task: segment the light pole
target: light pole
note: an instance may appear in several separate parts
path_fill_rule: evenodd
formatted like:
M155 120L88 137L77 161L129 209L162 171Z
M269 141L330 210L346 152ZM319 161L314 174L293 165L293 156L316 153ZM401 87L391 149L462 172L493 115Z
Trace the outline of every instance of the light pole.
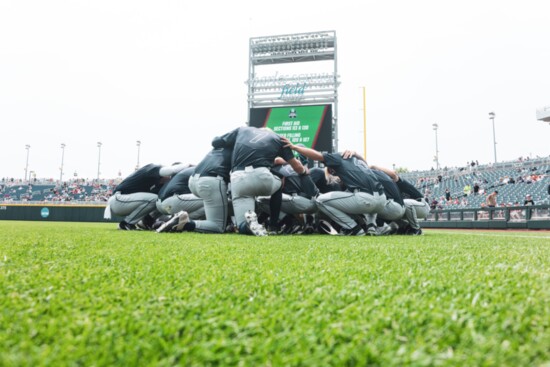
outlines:
M25 181L27 181L28 166L29 160L29 154L30 148L31 146L27 144L26 146L25 144L25 148L27 151L26 158L25 175Z
M437 170L439 170L439 162L438 139L438 125L439 124L436 123L432 124L433 129L435 132L435 139L436 153L435 157L436 165Z
M66 145L67 144L63 143L61 144L62 154L61 158L60 175L60 184L63 180L63 176L64 160L64 153Z
M136 170L138 170L140 166L140 151L141 141L139 140L136 141L137 149L137 161Z
M494 112L490 112L489 115L489 119L493 120L492 121L493 132L494 148L494 162L496 165L497 161L497 156L496 147L497 141L496 143L495 126L494 121L495 117L495 113Z
M100 173L101 155L101 150L102 144L101 142L97 142L98 152L98 164L97 177L98 181L100 177Z

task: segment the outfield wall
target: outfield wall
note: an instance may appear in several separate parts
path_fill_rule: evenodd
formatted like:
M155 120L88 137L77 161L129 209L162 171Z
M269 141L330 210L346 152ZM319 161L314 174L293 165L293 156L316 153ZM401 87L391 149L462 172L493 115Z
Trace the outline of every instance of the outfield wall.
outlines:
M105 205L90 205L37 203L31 204L6 204L0 205L0 220L46 221L81 222L117 222L121 219L114 217L110 220L103 219L103 214L105 209Z
M477 229L550 229L550 205L546 204L547 205L507 207L485 208L453 209L449 210L432 210L427 219L421 222L421 226L425 228L454 228Z
M455 228L478 229L550 229L550 205L539 205L537 206L507 207L500 208L435 210L430 213L427 219L421 222L421 226L425 228ZM95 205L59 204L35 203L33 204L8 204L0 205L0 220L47 221L78 222L117 222L122 219L117 217L107 220L102 217L106 206L99 204Z

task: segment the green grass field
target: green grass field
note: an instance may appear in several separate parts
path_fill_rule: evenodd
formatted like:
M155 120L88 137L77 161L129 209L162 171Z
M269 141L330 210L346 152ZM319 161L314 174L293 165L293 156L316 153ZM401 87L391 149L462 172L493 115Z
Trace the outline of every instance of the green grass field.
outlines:
M424 236L378 237L285 236L262 238L235 235L165 234L117 231L116 224L0 221L0 366L170 366L174 365L313 366L404 366L550 366L550 232L469 232L426 230Z

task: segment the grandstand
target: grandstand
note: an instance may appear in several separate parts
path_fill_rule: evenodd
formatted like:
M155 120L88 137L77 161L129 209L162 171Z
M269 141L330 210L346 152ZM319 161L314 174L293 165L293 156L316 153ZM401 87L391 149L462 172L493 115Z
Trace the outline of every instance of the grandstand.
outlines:
M436 209L480 208L485 201L487 195L495 190L499 192L497 204L513 205L518 203L522 206L527 194L531 195L536 204L548 204L550 201L547 189L550 182L550 157L533 159L522 159L515 161L499 163L495 165L470 165L466 167L426 171L420 171L400 174L403 178L413 182L418 189L425 194L431 204L437 200ZM450 190L452 201L445 200L445 189ZM469 195L465 194L464 189L468 184L472 189ZM474 194L473 189L476 182L479 186L479 192Z
M549 204L548 184L550 185L550 157L531 159L519 159L514 161L485 165L471 165L449 169L445 168L439 170L417 171L401 173L401 177L413 183L423 193L430 203L437 202L432 209L448 209L479 208L484 203L488 194L495 190L500 191L497 200L498 204L512 205L517 204L522 205L527 194L531 195L536 204ZM54 181L50 179L34 180L30 182L5 178L0 181L0 197L2 202L32 202L36 203L59 202L87 202L100 203L106 201L120 180L93 180L77 179L64 182ZM475 184L479 184L479 191L475 194L473 189L469 195L464 194L464 189L468 184L472 189ZM445 189L449 189L452 201L445 200Z
M413 183L426 197L432 209L430 214L423 223L423 227L454 228L531 228L550 229L550 157L527 159L484 165L472 164L462 167L400 173L401 177ZM89 221L103 221L99 209L104 207L116 186L120 182L120 178L115 180L92 180L78 179L62 182L49 179L27 181L3 178L0 182L0 219L12 219L37 220L28 216L34 211L29 211L22 206L56 206L87 207L86 214L80 214L67 210L57 216L55 220L74 221L84 217ZM485 208L486 196L495 190L499 191L496 208ZM523 206L528 193L534 201L535 206ZM448 188L452 200L446 200L445 193ZM473 188L476 183L480 190L474 192ZM466 185L472 189L468 194L465 190ZM5 211L6 207L12 207L11 211Z
M6 203L77 203L81 204L90 203L94 204L106 202L119 180L95 180L91 181L79 179L62 182L54 182L50 179L34 179L29 182L24 180L2 179L0 182L0 194L1 202Z

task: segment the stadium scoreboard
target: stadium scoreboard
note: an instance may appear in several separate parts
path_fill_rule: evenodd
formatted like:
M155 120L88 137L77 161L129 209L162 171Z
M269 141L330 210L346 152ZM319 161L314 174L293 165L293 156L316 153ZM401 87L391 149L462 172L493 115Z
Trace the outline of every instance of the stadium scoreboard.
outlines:
M265 127L269 128L276 133L287 138L294 144L302 144L306 147L325 152L332 152L332 105L291 106L264 108L252 108L250 111L250 120L249 125L256 127Z

